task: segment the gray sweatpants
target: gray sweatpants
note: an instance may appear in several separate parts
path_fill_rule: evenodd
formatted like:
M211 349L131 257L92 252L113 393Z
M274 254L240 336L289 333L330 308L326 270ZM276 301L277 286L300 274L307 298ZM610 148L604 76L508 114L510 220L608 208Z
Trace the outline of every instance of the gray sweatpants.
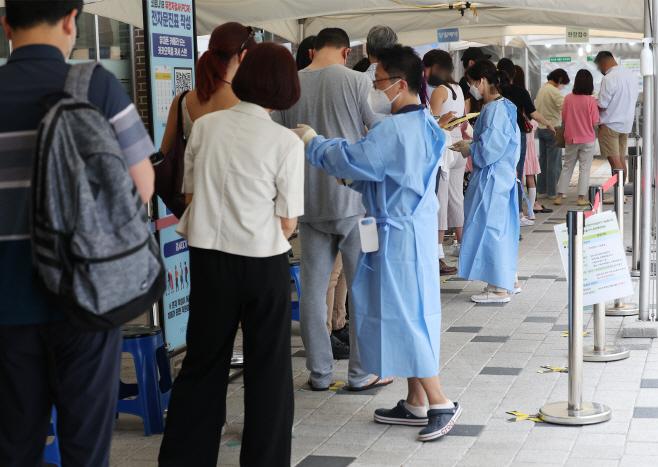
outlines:
M306 350L306 364L311 373L310 379L315 387L328 387L332 383L334 362L330 340L326 325L327 315L326 295L331 273L339 250L342 254L343 266L349 290L349 305L352 318L354 315L351 289L354 278L360 250L360 242L357 221L364 216L356 216L337 220L309 223L299 222L299 232L302 254L300 277L301 284L300 311L300 328L302 340ZM368 383L372 376L362 371L356 333L356 327L353 323L349 328L350 348L350 356L348 370L348 384L353 387L359 387Z

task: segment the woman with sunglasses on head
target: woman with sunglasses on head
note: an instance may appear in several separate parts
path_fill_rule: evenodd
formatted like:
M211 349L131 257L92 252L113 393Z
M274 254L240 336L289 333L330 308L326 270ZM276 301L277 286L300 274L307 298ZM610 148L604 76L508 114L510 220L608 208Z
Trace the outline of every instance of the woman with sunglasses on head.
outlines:
M454 147L465 157L471 156L474 168L465 197L465 220L459 266L459 276L471 280L480 280L487 283L484 293L472 296L472 300L477 303L506 302L510 300L508 292L521 292L516 278L520 223L518 213L516 169L520 154L520 132L517 122L517 108L501 95L502 87L509 83L510 77L503 71L498 70L490 60L479 60L465 71L473 99L485 102L473 130L473 142L461 141Z
M230 109L206 114L195 123L185 155L184 189L189 206L183 215L176 231L188 241L191 267L195 275L191 285L186 355L179 375L174 382L159 460L160 467L213 467L217 464L234 339L241 323L245 361L244 374L244 424L240 465L252 467L290 467L294 402L291 359L291 308L290 273L287 252L290 248L288 241L304 208L304 146L293 132L273 122L270 115L274 110L287 110L300 99L300 86L295 61L287 49L282 46L269 42L254 46L246 56L232 80L232 90L240 101Z
M182 127L185 140L189 139L194 122L199 118L211 112L229 109L238 103L238 99L231 88L231 81L249 48L256 45L254 28L235 22L229 22L216 27L211 35L208 49L198 60L196 66L196 88L177 95L172 103L161 145L161 152L166 155L175 147L177 134L179 101L181 107ZM182 160L176 162L173 174L161 172L156 165L156 193L164 197L163 193L173 192L172 200L167 207L179 218L186 208L184 195L181 191L183 176ZM177 185L173 188L169 185L173 182Z

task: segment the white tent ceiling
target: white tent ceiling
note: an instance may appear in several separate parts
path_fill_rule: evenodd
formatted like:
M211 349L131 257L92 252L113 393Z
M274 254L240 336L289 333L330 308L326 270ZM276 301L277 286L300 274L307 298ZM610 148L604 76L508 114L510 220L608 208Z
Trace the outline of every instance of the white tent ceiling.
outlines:
M325 27L340 27L346 30L352 40L364 40L369 29L376 24L390 25L398 34L401 42L412 46L436 42L436 29L459 27L461 40L493 44L500 43L504 36L521 36L533 34L550 35L565 35L565 26L589 27L591 36L640 39L643 28L643 0L496 0L475 2L471 5L477 8L479 23L463 24L460 13L447 7L435 8L437 0L405 0L417 6L406 5L394 0L196 0L198 35L208 34L218 25L228 21L237 21L265 29L294 42L299 42L298 20L305 19L305 35L315 34ZM141 0L86 0L85 11L143 27ZM452 2L458 5L465 2ZM0 0L1 7L5 0Z

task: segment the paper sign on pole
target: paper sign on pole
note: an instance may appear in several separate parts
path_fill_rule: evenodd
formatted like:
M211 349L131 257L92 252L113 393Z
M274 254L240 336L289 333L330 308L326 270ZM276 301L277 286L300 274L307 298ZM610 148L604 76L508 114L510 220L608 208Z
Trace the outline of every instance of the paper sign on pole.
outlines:
M589 28L582 28L566 27L566 43L589 43Z
M583 305L588 306L632 295L633 291L632 284L625 253L619 233L619 227L615 215L611 210L588 218L585 224L583 243ZM566 224L561 224L554 227L561 254L564 269L568 279L569 249L569 236Z

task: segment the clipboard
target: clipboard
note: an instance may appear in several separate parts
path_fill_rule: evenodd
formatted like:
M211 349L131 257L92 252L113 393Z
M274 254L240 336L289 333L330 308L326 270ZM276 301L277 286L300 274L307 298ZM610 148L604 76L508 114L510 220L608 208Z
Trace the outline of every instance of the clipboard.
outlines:
M462 123L463 122L471 119L476 117L480 115L480 111L475 113L470 113L464 116L455 119L449 122L444 126L443 125L442 129L448 129ZM435 117L438 121L439 117Z

